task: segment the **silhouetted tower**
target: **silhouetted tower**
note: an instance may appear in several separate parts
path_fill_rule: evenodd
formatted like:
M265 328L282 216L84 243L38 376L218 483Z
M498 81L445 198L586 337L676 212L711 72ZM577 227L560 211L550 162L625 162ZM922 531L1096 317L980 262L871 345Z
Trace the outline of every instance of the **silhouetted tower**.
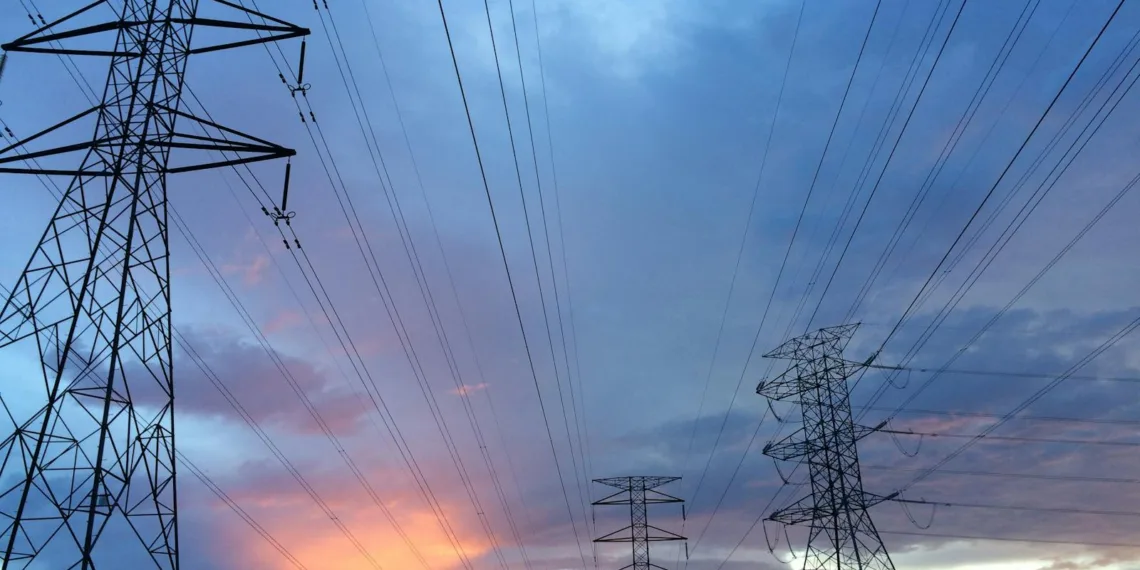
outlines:
M630 542L632 547L633 563L620 569L647 570L652 568L665 569L650 562L650 542L687 540L684 537L648 524L648 504L683 503L682 499L660 492L656 488L680 479L680 477L632 476L626 477L595 479L594 482L619 489L619 491L593 503L593 505L630 505L630 525L626 527L595 539L597 543Z
M20 277L0 309L0 348L6 348L4 406L16 429L0 445L0 552L5 568L179 568L176 484L166 182L171 174L292 156L293 151L198 118L181 109L185 68L190 55L307 35L309 31L223 0L203 0L240 19L234 21L198 17L199 0L100 0L1 47L7 51L108 57L111 64L100 104L0 151L0 172L68 176L71 181ZM94 135L77 142L34 151L43 136L82 121L94 122ZM18 359L31 355L12 345L34 349L40 362L35 379ZM173 148L201 155L180 166L169 161ZM64 165L43 165L57 159Z
M893 570L894 566L868 513L868 508L890 498L874 495L863 490L856 446L858 440L882 427L869 428L853 424L849 396L848 378L871 361L860 363L844 360L841 354L858 324L852 324L821 329L788 341L764 357L792 360L791 367L778 377L760 383L756 392L773 400L795 400L801 405L803 427L778 442L767 444L763 451L766 455L781 460L806 462L808 468L811 493L788 507L773 512L768 519L786 524L811 524L803 569L808 570Z

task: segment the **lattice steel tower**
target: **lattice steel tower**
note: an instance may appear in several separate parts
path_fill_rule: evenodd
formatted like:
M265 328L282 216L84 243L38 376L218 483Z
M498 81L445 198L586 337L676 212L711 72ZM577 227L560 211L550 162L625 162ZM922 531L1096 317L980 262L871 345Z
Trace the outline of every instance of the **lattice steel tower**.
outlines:
M868 508L892 497L883 497L863 491L856 445L858 440L882 427L869 428L853 424L847 379L870 362L860 363L844 360L841 354L858 325L852 324L821 329L788 341L764 357L792 360L792 366L778 377L760 383L756 392L773 400L796 400L801 406L803 427L778 442L766 444L763 452L774 459L804 461L808 467L811 493L790 506L773 512L768 519L786 524L811 524L803 569L808 570L893 570L894 566L868 513Z
M687 540L684 537L648 524L648 504L683 503L682 499L660 492L656 488L680 479L680 477L632 476L626 477L595 479L594 482L619 489L619 491L593 503L593 505L630 505L630 525L593 540L598 543L631 542L633 563L619 569L647 570L654 568L666 570L662 567L651 563L649 548L651 542Z
M238 21L198 17L198 0L100 0L1 47L6 51L109 57L110 67L100 104L0 151L0 172L69 176L71 181L28 262L0 309L0 348L9 348L5 362L4 406L16 428L0 445L0 554L5 568L179 568L178 541L166 182L170 174L291 156L293 151L201 119L181 109L185 68L190 55L307 35L309 31L223 0L205 0ZM36 151L30 147L44 136L87 119L95 124L93 138ZM26 353L10 352L12 344L34 347L40 362L36 379L15 364ZM178 167L169 160L173 148L189 154L220 153ZM80 166L43 165L57 158ZM213 41L194 48L191 39ZM111 14L113 21L103 22L98 17Z

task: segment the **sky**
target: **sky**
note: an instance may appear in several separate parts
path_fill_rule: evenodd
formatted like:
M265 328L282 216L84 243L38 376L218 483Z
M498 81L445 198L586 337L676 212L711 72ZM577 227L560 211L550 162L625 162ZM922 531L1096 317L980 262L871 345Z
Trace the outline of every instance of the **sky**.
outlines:
M846 358L907 370L868 369L849 382L857 422L884 428L858 442L865 490L927 504L884 502L869 510L898 569L1129 570L1140 568L1140 463L1136 460L1140 347L1130 331L1140 313L1133 248L1140 195L1131 191L1140 127L1135 120L1140 5L1130 2L1109 0L622 0L444 1L448 37L436 2L290 0L259 3L263 12L313 30L306 42L305 92L292 95L277 74L294 77L300 41L194 55L187 64L184 110L291 149L290 226L275 226L260 207L280 202L282 161L170 176L170 254L177 447L194 468L178 464L179 540L183 567L196 569L619 568L628 564L629 546L589 542L629 523L621 507L589 507L608 492L590 479L631 475L682 476L663 489L687 502L651 508L651 524L688 536L688 560L676 544L653 545L655 564L693 570L802 568L807 529L756 520L806 495L803 470L762 455L763 446L797 430L798 408L758 396L755 386L787 365L761 356L791 338L820 327L859 321ZM24 137L92 106L65 65L74 65L101 95L107 61L14 52L0 81L0 120ZM0 285L14 286L58 201L35 176L0 174ZM34 344L0 347L0 393L18 416L42 404ZM31 32L25 6L51 20L83 3L3 0L0 39ZM92 123L80 121L36 143L38 148L90 138ZM202 18L245 18L219 2L200 1ZM194 42L242 39L245 32L204 30ZM235 505L289 553L292 561L234 511ZM208 155L176 149L170 161L187 165ZM116 17L102 6L83 17L85 25ZM133 403L152 410L161 395L142 391ZM110 34L77 42L114 42Z

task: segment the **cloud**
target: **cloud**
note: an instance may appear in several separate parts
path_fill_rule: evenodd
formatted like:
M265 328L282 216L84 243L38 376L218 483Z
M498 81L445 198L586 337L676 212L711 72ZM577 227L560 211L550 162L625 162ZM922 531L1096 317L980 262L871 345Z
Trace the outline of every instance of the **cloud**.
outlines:
M1097 444L1079 445L994 439L982 441L906 492L904 498L948 503L959 506L909 506L910 515L891 502L874 507L872 513L899 565L926 570L946 570L992 564L1010 564L1009 568L1092 568L1131 568L1140 561L1137 550L1060 544L1039 545L892 534L888 531L938 535L1073 542L1133 543L1140 527L1136 517L1083 513L1077 511L1124 511L1139 498L1133 485L1095 479L1131 473L1132 447ZM776 436L772 425L761 428L759 440L741 465L740 460L759 413L737 411L729 415L720 449L714 457L696 456L691 462L679 495L689 500L688 534L700 536L723 492L727 493L690 566L703 570L716 567L781 483L774 464L758 452L762 445ZM1009 313L978 348L954 367L973 370L1061 372L1134 316L1133 310L1085 314L1024 309ZM1029 417L1095 419L1093 423L1016 419L994 432L994 436L1103 442L1135 442L1132 420L1136 415L1133 383L1074 380L1062 384L1023 413ZM1002 415L1049 380L948 374L930 385L929 396L917 400L891 424L894 429L967 435L979 433L997 420L969 414L978 412ZM929 438L897 437L908 459L887 434L873 434L859 443L866 490L883 495L900 488L967 442L963 439ZM620 440L624 455L636 458L637 465L662 471L681 469L689 435L696 433L696 449L708 450L723 421L723 413L711 413L696 420L670 420ZM929 347L922 366L937 365L937 357L953 354L971 333L987 321L993 308L958 312L946 324L947 334ZM1106 354L1079 374L1130 376L1138 374L1126 347ZM887 408L920 388L930 375L915 373L910 383L888 391ZM852 399L857 411L881 379L864 381ZM785 463L778 468L795 483L804 482L804 469L791 476L793 464ZM708 459L708 471L700 494L693 500L692 490ZM804 536L796 527L789 530L795 547L802 548ZM807 493L804 488L782 495L790 501ZM875 411L863 422L873 426L883 414ZM916 332L904 332L898 343L904 347ZM926 413L922 410L965 412L958 416ZM757 529L748 545L764 540ZM741 469L731 486L725 488L739 464ZM799 427L793 423L782 430L784 436ZM735 560L748 560L748 554L739 551ZM929 531L914 527L931 522Z
M706 1L688 0L640 0L617 3L600 0L559 0L549 8L558 29L573 30L579 38L586 38L595 51L596 60L600 66L618 77L636 79L648 72L672 70L683 62L691 62L692 54L711 36L739 35L743 37L761 30L760 23L795 10L797 3L789 0L767 0L745 4L723 0Z
M483 382L473 385L463 385L459 388L450 390L449 392L458 396L465 397L475 392L487 389L489 384Z
M193 414L218 417L236 421L241 417L220 393L211 380L194 362L199 359L235 398L254 421L267 423L300 434L320 433L321 429L305 407L309 404L330 429L340 434L353 432L366 411L358 396L342 383L332 381L324 371L309 361L274 350L268 352L258 344L224 330L180 327L181 334L194 354L193 358L184 350L179 350L175 366L177 370L175 401L180 414ZM135 402L145 404L156 400L156 392L143 390L133 394Z
M286 330L304 322L302 315L298 312L286 309L280 312L267 321L262 327L262 332L268 335Z
M270 266L270 259L264 254L257 254L249 262L239 262L223 264L221 267L223 274L233 274L240 275L243 285L247 287L253 287L262 283L265 275L265 270Z
M322 507L275 463L249 462L209 475L221 488L295 557L309 568L372 568L371 564L353 543L353 539L386 568L419 568L421 556L431 568L461 568L461 555L476 561L488 555L490 546L483 534L478 519L463 502L455 502L448 491L438 496L449 527L459 541L453 544L434 514L411 487L402 485L402 477L365 459L360 462L363 476L373 483L381 501L417 550L413 551L380 508L370 500L361 501L359 484L341 470L330 469L324 461L310 460L296 463L306 482L346 530L337 526ZM217 567L249 567L286 570L294 567L271 545L243 524L221 501L196 485L189 495L186 534L205 538L195 553ZM501 537L499 541L508 556L515 556L512 543Z
M594 476L642 472L684 475L677 492L691 501L685 525L673 511L653 511L654 521L697 537L723 495L724 501L689 565L692 570L716 569L781 483L779 473L759 449L778 434L771 417L745 453L765 405L752 391L762 366L750 368L716 453L709 456L773 280L873 4L810 3L776 129L758 211L733 295L704 413L693 423L744 221L798 3L656 0L539 2L573 293L585 414ZM528 544L540 570L574 567L579 557L522 348L435 6L399 2L392 13L374 11L392 76L473 331L475 350L497 386L483 391L501 412L506 448L487 438L507 488L507 451L518 469ZM355 247L344 248L344 224L307 137L286 91L235 100L231 93L261 93L274 78L260 50L238 50L234 62L191 82L223 122L296 148L297 230L409 440L445 498L476 553L484 544L476 517L446 456ZM236 335L200 328L190 338L210 365L290 454L313 455L316 426L273 362L278 357L374 480L397 480L381 491L411 522L425 516L408 477L378 465L398 454L385 440L355 430L365 412L330 371L332 358L288 326L296 319L280 309L284 291L266 285L264 261L247 253L226 269L260 294L246 303L283 342L272 355ZM1033 120L1037 99L1047 97L1102 12L1091 9L1073 20L1004 120L996 111L1059 19L1044 3L963 145L980 154L969 170L957 154L902 244L924 231L908 256L893 257L864 314L889 327L951 241ZM1115 226L1070 255L1066 265L962 355L954 368L1056 373L1135 315L1118 309L1135 301L1126 244L1133 243L1128 203L1118 206ZM1017 9L969 4L945 65L940 68L829 295L820 322L847 306L927 169L1000 42ZM1128 454L1108 446L1051 445L983 441L913 489L914 496L956 502L1113 509L1134 499L1127 485L993 476L997 473L1074 477L1133 473ZM223 483L300 550L311 546L299 528L316 529L307 561L323 567L320 551L353 550L291 481L255 462L254 442L239 439L233 412L183 354L176 354L179 437L214 460ZM435 393L454 388L384 204L334 65L322 42L311 43L312 100L351 192ZM1099 161L1081 169L1046 202L1006 253L912 364L934 368L949 359L1049 254L1100 204L1117 171ZM589 540L577 491L596 493L572 468L550 361L540 340L542 308L525 266L528 257L505 130L492 69L485 62L468 89L544 398L580 539ZM877 90L844 172L834 172L835 146L820 178L836 185L809 205L803 230L759 345L775 347L863 157L893 93L889 81ZM1037 547L957 539L887 535L900 565L919 569L1015 565L1028 568L1109 565L1133 556L1058 545ZM931 533L1111 541L1137 535L1123 518L950 507L936 509ZM908 405L918 410L1005 413L1048 380L946 373ZM1026 410L1031 415L1129 420L1139 411L1129 384L1072 379ZM351 479L325 472L320 462L297 462L349 523L403 568L409 560ZM888 494L963 443L926 438L916 458L904 458L886 435L875 435L860 447L867 464L867 490ZM333 7L357 76L377 126L395 125L357 2ZM229 515L191 482L183 486L186 544L260 553L259 538L218 522ZM892 55L879 53L904 2L887 2L862 71L885 59L884 78L900 81L934 6L911 4ZM459 316L441 286L448 277L420 236L430 236L417 201L403 202L464 376L460 396L483 384L458 334ZM211 252L227 252L239 239L240 210L197 199L178 204ZM1120 425L1015 420L996 434L1128 441ZM899 415L895 427L975 434L992 420L916 412ZM397 195L406 196L414 183L398 130L377 132ZM24 227L33 201L18 198L0 231L13 252L28 250L43 227ZM8 102L28 124L51 125L56 112L29 103L40 90L16 74ZM917 372L890 388L864 420L873 425L932 377ZM756 530L725 568L780 568ZM1084 374L1135 375L1137 352L1127 347L1104 354ZM487 36L481 5L448 1L459 36ZM481 448L464 439L462 399L440 403L470 468ZM895 364L930 317L920 309L879 360ZM888 504L873 511L882 529L917 531L900 509ZM457 36L464 80L490 47ZM867 325L850 352L866 358L889 328ZM864 406L884 378L875 372L855 390L854 405ZM1123 137L1106 139L1118 148L1089 155L1130 159L1135 145ZM249 559L215 567L279 565L267 550ZM977 147L976 131L1000 122L1001 139ZM484 503L493 503L490 478L471 469ZM534 70L532 35L522 30L524 66ZM851 97L865 98L869 76L860 73ZM200 300L204 289L176 288L175 297ZM435 550L439 536L407 522ZM469 399L480 419L490 419L482 397ZM276 240L269 241L291 275L292 262ZM494 6L497 32L507 25L502 4ZM27 259L21 252L5 268L13 276ZM512 60L507 32L500 41L500 58ZM599 512L599 530L622 517ZM407 25L416 10L425 16L424 26ZM606 550L602 555L617 562L626 552ZM524 27L528 2L516 3ZM510 101L522 126L517 92ZM707 463L701 494L692 495ZM899 438L913 452L918 438Z

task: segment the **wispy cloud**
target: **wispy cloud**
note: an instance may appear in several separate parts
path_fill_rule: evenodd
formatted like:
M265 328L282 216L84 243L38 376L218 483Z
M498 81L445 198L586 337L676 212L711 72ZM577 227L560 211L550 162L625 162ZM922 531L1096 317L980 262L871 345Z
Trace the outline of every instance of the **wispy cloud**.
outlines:
M473 393L486 389L490 385L487 383L479 383L474 385L463 385L458 388L448 391L451 393L458 396L465 397Z

